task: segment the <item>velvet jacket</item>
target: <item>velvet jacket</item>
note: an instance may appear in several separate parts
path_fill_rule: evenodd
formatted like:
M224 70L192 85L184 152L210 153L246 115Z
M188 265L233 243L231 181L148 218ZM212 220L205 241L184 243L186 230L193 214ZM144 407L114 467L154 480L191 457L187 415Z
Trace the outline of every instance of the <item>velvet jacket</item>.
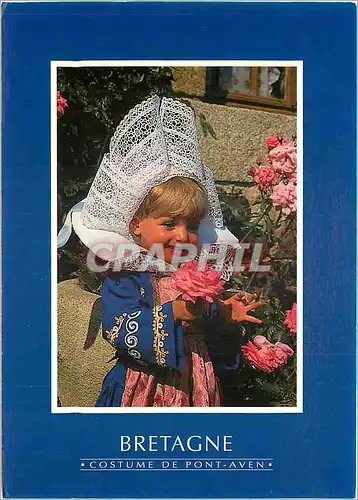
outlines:
M184 336L184 329L180 321L176 321L173 315L171 300L161 305L157 281L153 273L145 272L123 272L109 275L105 280L102 292L103 317L102 330L103 337L114 347L118 361L105 378L97 401L96 406L120 406L124 390L127 370L129 368L142 371L156 375L160 379L169 370L180 371L183 367L185 359ZM219 324L217 311L214 306L207 317L205 330L208 334L208 340L218 337ZM237 365L237 335L230 334L230 338L235 342L229 347L230 357L229 368ZM214 362L218 359L214 352L209 353ZM237 334L237 324L233 328Z

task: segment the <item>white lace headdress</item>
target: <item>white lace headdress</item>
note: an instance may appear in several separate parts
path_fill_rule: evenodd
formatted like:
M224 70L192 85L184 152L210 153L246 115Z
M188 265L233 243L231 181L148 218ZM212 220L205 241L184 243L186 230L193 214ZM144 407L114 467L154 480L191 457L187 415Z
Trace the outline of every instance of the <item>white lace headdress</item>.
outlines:
M209 202L209 215L200 223L199 236L201 243L236 243L237 239L224 227L222 213L211 170L201 162L194 112L190 107L177 100L154 95L136 106L127 114L117 128L110 142L109 152L104 156L86 199L75 206L58 236L58 246L64 246L71 232L71 217L75 231L89 249L97 242L109 241L114 242L125 240L134 241L129 229L129 224L144 199L153 187L177 176L189 177L199 182L205 188Z
M111 140L109 152L105 155L89 192L82 214L82 222L89 228L116 232L130 239L129 224L142 202L154 185L160 184L175 176L189 177L201 183L207 192L210 209L209 216L217 228L222 228L223 224L222 215L212 173L201 161L194 114L190 107L176 100L163 97L153 96L132 109L119 125Z

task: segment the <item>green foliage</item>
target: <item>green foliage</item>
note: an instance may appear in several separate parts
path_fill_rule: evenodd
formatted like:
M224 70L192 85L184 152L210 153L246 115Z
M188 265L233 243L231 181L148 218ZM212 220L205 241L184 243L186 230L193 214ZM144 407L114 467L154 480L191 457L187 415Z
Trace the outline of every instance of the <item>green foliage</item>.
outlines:
M222 210L224 219L227 225L240 241L251 226L251 208L249 202L244 196L230 195L218 189L221 208Z

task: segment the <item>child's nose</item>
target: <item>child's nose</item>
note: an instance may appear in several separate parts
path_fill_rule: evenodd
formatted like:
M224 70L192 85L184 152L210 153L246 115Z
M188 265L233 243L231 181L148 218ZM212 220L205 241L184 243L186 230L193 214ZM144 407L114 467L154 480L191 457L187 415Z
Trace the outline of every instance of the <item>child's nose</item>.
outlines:
M186 226L182 224L178 224L176 230L176 241L182 243L187 243L188 241L188 232Z

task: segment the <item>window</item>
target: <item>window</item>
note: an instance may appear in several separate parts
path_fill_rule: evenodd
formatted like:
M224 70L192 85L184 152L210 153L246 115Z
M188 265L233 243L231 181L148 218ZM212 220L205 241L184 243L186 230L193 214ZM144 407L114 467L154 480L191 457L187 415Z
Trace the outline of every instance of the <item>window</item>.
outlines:
M207 69L206 93L209 100L215 100L219 102L226 102L247 107L251 107L268 110L273 110L291 113L296 113L296 67L216 67Z

